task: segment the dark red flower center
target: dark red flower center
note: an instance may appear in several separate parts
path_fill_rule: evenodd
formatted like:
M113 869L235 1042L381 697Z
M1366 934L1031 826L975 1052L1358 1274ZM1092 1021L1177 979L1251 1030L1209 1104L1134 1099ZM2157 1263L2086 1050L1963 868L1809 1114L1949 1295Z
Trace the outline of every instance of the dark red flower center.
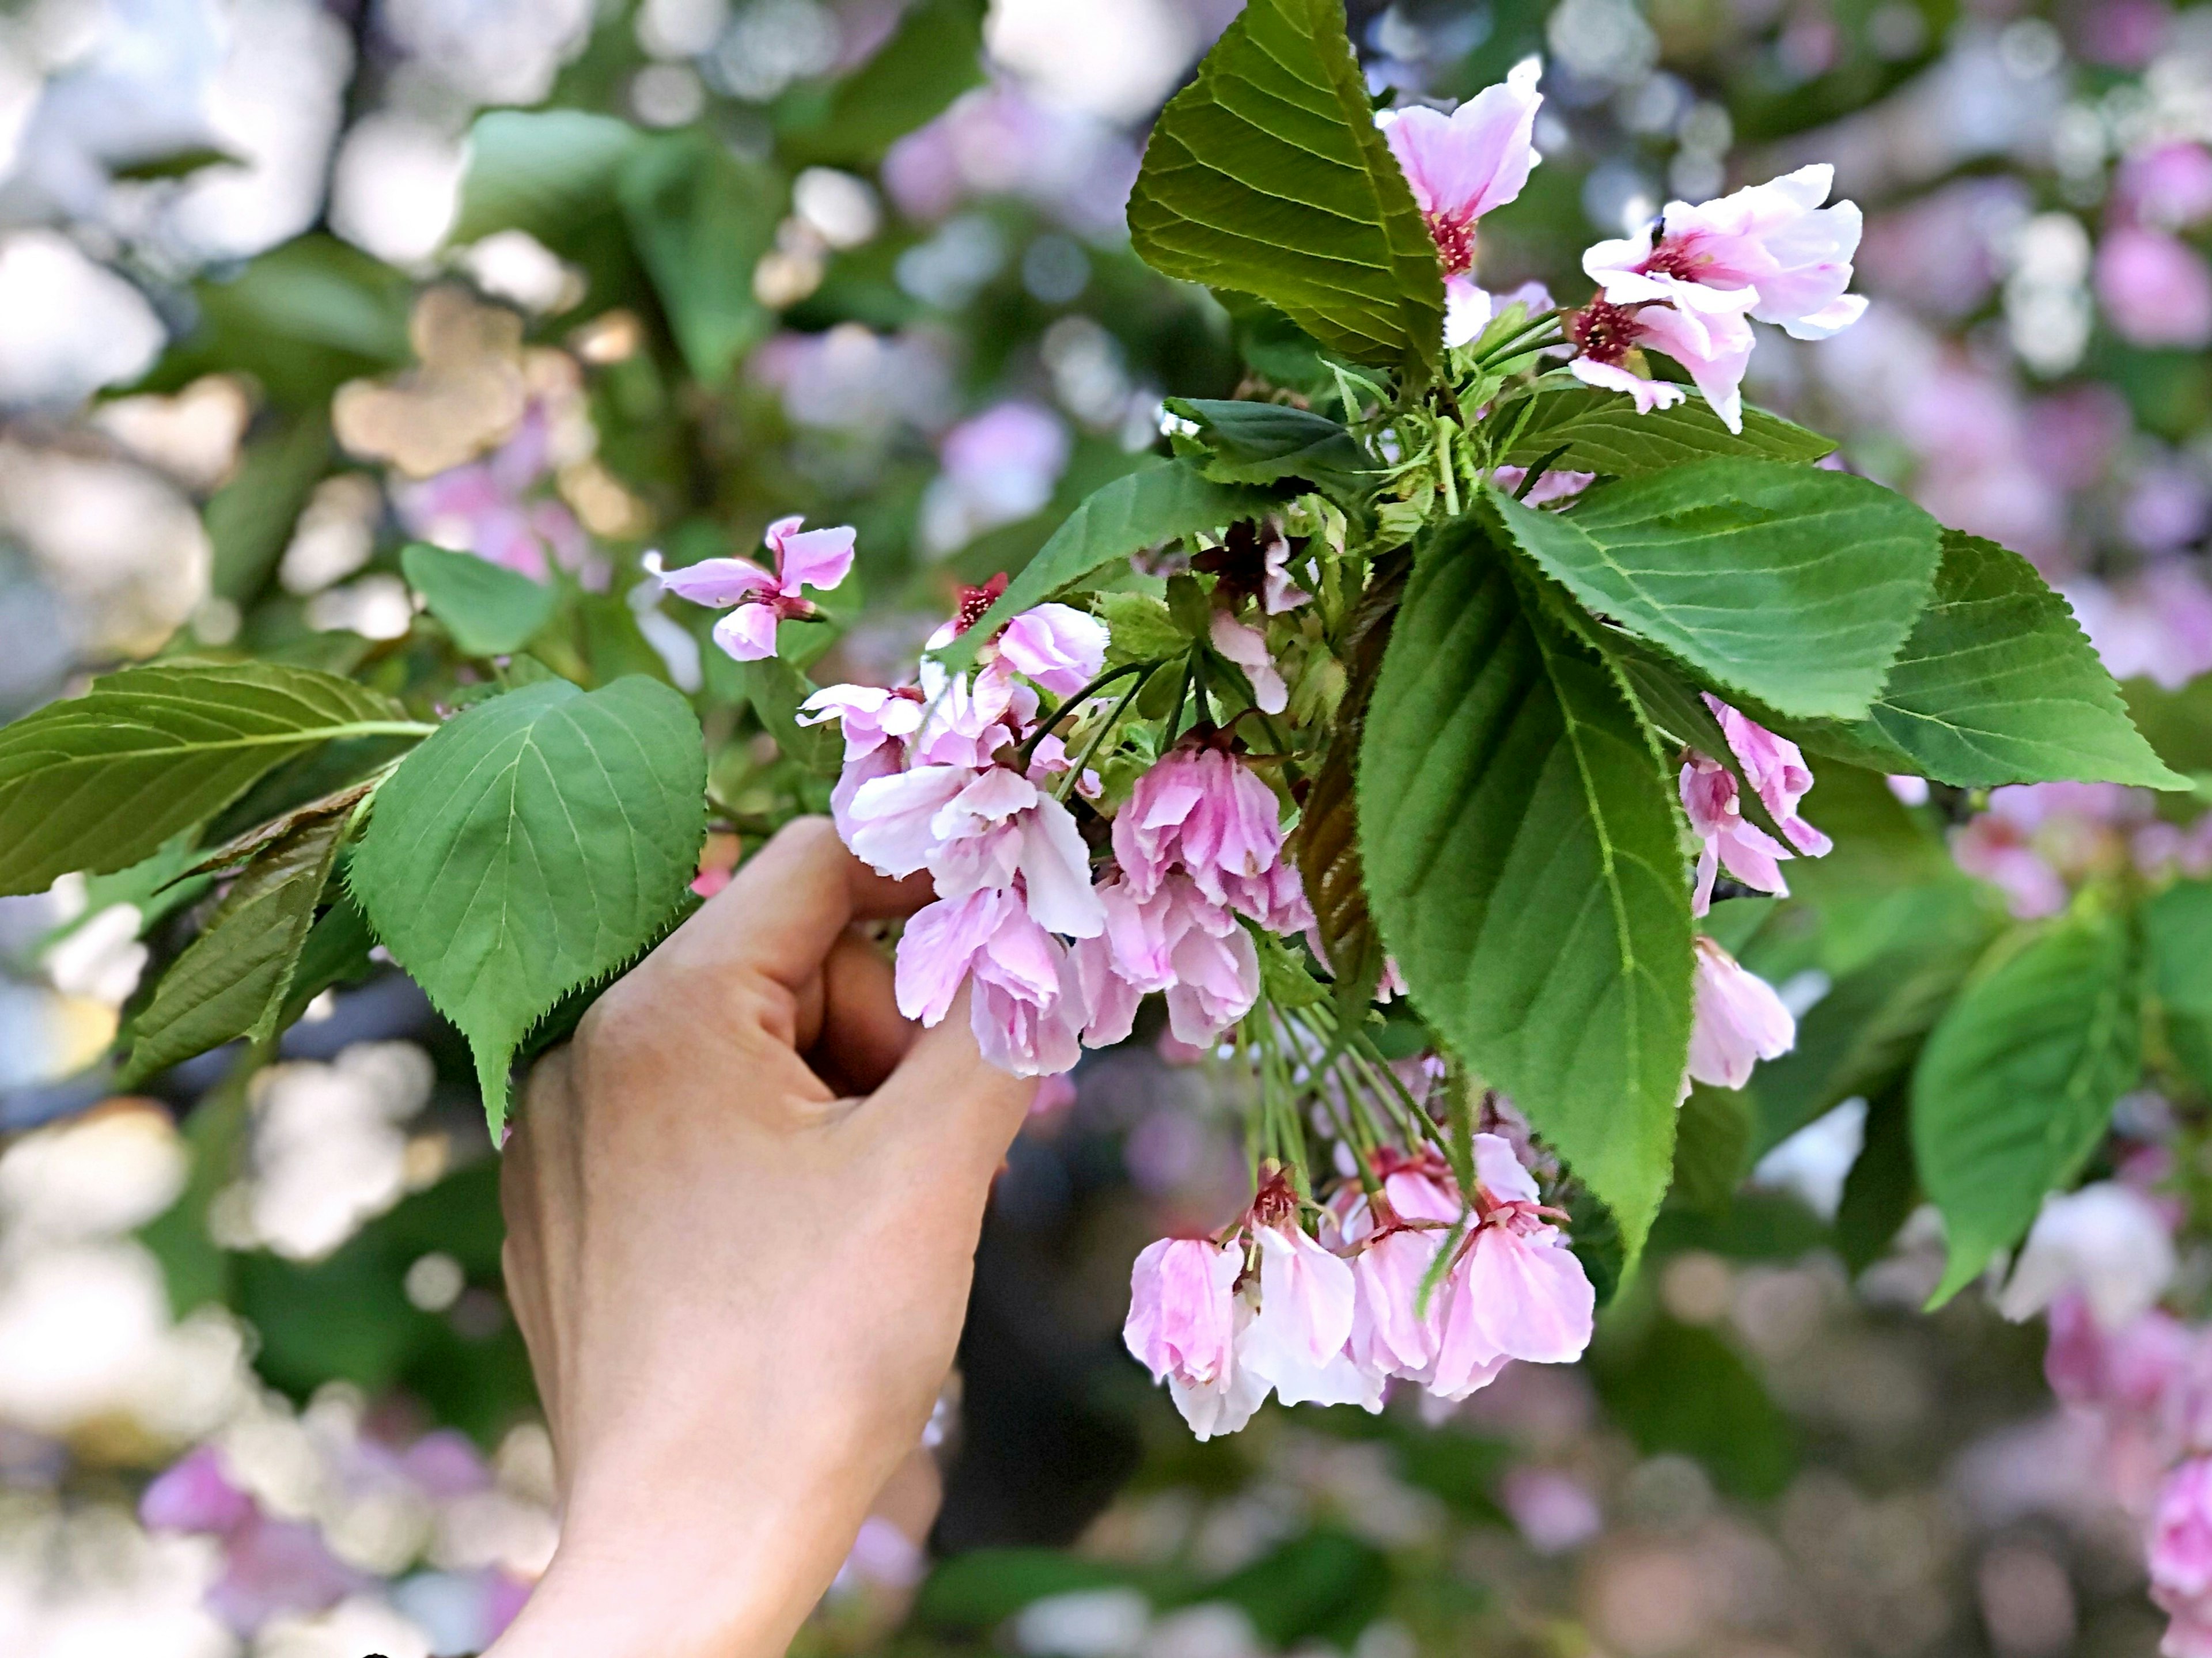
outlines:
M1006 572L1000 572L981 586L963 586L957 590L955 634L962 634L975 625L1007 588L1009 578Z

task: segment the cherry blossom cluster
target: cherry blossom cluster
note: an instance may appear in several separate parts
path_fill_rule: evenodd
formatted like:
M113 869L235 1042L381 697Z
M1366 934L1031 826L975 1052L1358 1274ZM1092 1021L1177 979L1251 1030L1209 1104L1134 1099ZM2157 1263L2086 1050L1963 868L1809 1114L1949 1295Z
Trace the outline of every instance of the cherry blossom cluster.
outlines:
M1670 202L1661 217L1628 238L1601 242L1586 251L1582 264L1600 292L1563 319L1573 374L1591 386L1631 394L1640 413L1682 402L1683 388L1635 373L1631 354L1653 349L1675 360L1731 432L1742 429L1741 384L1753 345L1753 319L1778 325L1799 340L1826 339L1859 319L1868 302L1847 292L1863 227L1859 208L1847 200L1826 207L1834 169L1822 163L1700 205ZM1503 307L1519 301L1530 313L1551 309L1552 301L1537 285L1495 298L1476 286L1477 228L1483 215L1516 198L1540 156L1533 146L1540 66L1532 58L1448 114L1419 106L1377 115L1436 245L1445 275L1447 346L1470 343Z
M1182 1237L1158 1240L1137 1257L1124 1338L1130 1351L1162 1382L1199 1439L1241 1430L1271 1392L1283 1403L1353 1404L1377 1412L1394 1378L1416 1384L1440 1400L1459 1401L1493 1380L1510 1362L1572 1363L1592 1335L1594 1290L1530 1176L1504 1136L1474 1135L1474 1188L1463 1195L1446 1163L1432 1153L1377 1155L1364 1181L1344 1181L1304 1230L1299 1198L1282 1170L1268 1171L1249 1212L1225 1238Z

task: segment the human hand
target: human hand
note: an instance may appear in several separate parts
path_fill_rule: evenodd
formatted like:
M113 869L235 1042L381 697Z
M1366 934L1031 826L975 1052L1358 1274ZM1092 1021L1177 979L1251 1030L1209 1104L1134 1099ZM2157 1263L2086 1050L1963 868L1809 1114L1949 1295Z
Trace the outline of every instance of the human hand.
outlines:
M594 1005L571 1042L537 1066L505 1155L506 1277L555 1439L565 1504L556 1560L495 1658L723 1658L779 1654L835 1574L876 1493L916 1444L956 1351L988 1188L1035 1089L981 1060L963 1011L925 1033L897 1015L890 964L855 925L911 912L928 893L869 872L818 818L790 824L741 868L728 886Z

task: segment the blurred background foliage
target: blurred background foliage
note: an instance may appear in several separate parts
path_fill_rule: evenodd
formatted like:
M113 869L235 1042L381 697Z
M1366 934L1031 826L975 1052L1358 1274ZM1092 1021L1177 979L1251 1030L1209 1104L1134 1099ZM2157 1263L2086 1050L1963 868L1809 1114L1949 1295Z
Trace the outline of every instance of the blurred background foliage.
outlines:
M762 825L826 799L835 746L777 750L758 718L800 693L778 663L740 670L637 586L641 555L749 551L783 513L859 527L860 575L833 597L816 678L894 676L963 584L1020 566L1071 505L1158 446L1159 399L1297 383L1299 350L1131 257L1120 216L1148 119L1236 9L1231 0L9 0L0 46L0 716L23 713L125 659L245 652L356 673L399 695L463 699L445 629L493 626L581 683L645 671L696 696L711 745L708 890ZM2037 1331L2003 1323L1977 1294L1923 1317L1942 1252L1917 1193L1899 1099L1903 1059L1996 928L2130 860L2205 872L2199 802L2057 786L1910 805L1838 767L1808 809L1838 843L1784 904L1731 900L1713 927L1802 1012L1800 1049L1742 1095L1691 1098L1671 1205L1582 1367L1516 1369L1449 1417L1273 1409L1236 1439L1198 1446L1119 1345L1130 1257L1164 1230L1217 1225L1243 1202L1233 1077L1136 1045L1094 1058L1016 1145L989 1220L957 1389L804 1640L811 1650L1205 1658L1264 1655L2140 1655L2157 1646L2132 1524L2112 1502L2100 1440L2049 1398ZM474 1651L509 1617L553 1546L550 1451L499 1282L495 1175L465 1048L337 910L311 946L313 1004L276 1054L217 1052L120 1096L100 1058L207 884L156 860L0 909L0 1648L46 1658L349 1658ZM1490 286L1538 276L1578 301L1578 250L1660 208L1819 159L1867 209L1865 322L1814 355L1770 338L1752 395L1844 439L1849 462L2033 557L2068 594L2172 764L2212 773L2212 603L2202 565L2212 507L2212 13L2149 0L1354 0L1352 21L1378 94L1458 98L1545 54L1544 165L1484 235ZM2173 1096L2130 1101L2122 1119L2196 1167L2206 1069L2178 1029ZM369 754L280 769L251 804L307 799ZM446 606L416 542L473 555Z

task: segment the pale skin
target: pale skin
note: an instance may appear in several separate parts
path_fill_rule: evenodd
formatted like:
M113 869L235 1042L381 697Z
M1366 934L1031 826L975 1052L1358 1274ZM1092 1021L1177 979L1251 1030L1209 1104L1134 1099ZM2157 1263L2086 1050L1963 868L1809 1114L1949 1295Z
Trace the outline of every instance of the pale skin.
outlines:
M745 863L730 884L598 1001L570 1042L537 1066L504 1157L505 1273L555 1440L563 1510L562 1541L548 1575L489 1658L767 1658L781 1653L840 1566L863 1518L915 1448L955 1354L988 1187L1035 1090L982 1060L969 1033L964 996L941 1025L924 1032L897 1015L890 963L865 928L927 902L926 884L881 878L847 854L825 820L793 823Z

